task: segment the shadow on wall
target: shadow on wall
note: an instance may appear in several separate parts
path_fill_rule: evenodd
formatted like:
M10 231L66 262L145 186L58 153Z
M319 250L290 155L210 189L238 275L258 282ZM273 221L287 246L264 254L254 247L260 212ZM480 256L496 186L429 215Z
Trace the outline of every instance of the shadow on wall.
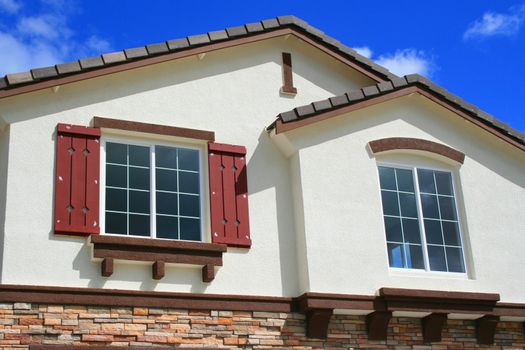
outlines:
M292 188L290 181L289 162L274 145L268 136L264 129L257 140L259 141L247 165L249 194L252 195L272 188L275 196L277 221L277 230L279 249L279 257L281 269L281 282L283 295L294 295L298 290L296 248L294 220L293 209ZM257 239L264 239L264 236L272 233L270 232L255 232ZM257 213L250 212L250 216L255 216Z

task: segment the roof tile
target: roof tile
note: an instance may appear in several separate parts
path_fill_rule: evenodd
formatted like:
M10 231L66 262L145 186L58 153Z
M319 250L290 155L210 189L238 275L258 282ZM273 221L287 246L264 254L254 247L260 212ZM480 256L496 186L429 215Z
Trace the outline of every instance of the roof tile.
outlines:
M14 85L19 84L30 82L34 79L33 78L30 72L19 72L21 73L7 74L6 77L7 81L10 85Z
M392 83L395 89L396 88L397 88L408 85L407 84L407 82L405 78L404 77L401 77L397 78L391 79Z
M179 38L181 39L177 39L171 40L167 42L168 46L171 51L180 49L185 48L189 46L189 43L187 38Z
M347 93L348 100L351 102L353 102L364 99L364 95L362 89L357 90L351 91Z
M150 55L159 54L167 52L169 50L166 43L164 42L160 43L152 44L146 46L146 48L148 52Z
M210 42L210 37L209 39L208 34L199 34L201 35L196 35L190 36L187 38L189 42L190 45L196 45L205 44Z
M55 67L51 66L52 67L46 67L34 69L31 70L32 75L35 80L43 79L53 77L58 75L58 73Z
M386 81L378 84L377 85L378 88L381 93L386 92L392 90L393 90L393 86L391 82L390 81Z
M77 72L81 70L80 63L79 65L78 61L74 61L74 62L65 63L56 65L56 68L59 74L65 74Z
M243 26L238 26L234 27L231 27L226 29L226 33L227 32L229 37L241 36L247 34L246 28Z
M270 29L274 28L279 27L279 22L276 20L278 19L272 18L274 19L269 19L261 21L262 24L265 29Z
M310 25L309 25L305 28L304 29L309 33L317 37L321 37L327 34L324 33L324 32Z
M135 48L132 48L124 50L125 54L128 59L132 59L144 57L148 56L148 53L145 47L139 47Z
M263 31L264 29L263 25L259 22L254 22L256 23L252 23L246 24L246 28L249 33L260 32L258 31Z
M309 25L306 22L292 15L289 15L285 16L280 16L276 18L281 26L286 25L293 24L303 28L305 28Z
M280 118L284 121L282 122L286 122L297 119L297 116L295 110L290 110L292 111L285 112L280 114Z
M349 102L347 97L346 94L345 94L333 97L330 98L330 100L331 104L335 107L346 104Z
M306 105L295 108L296 114L300 117L302 117L315 113L315 110L312 104L308 104L310 105Z
M332 106L329 99L324 99L326 100L317 101L313 103L313 105L315 109L316 112L318 112L332 108Z
M228 37L228 36L225 30L220 30L216 31L213 31L208 33L208 35L211 41L215 41L227 39Z
M123 51L119 51L117 52L110 53L104 54L103 53L102 58L105 64L110 64L115 63L122 62L126 61L126 56L124 52Z
M365 87L362 89L364 96L368 97L373 96L379 94L379 90L378 90L377 86L374 85L372 86Z
M93 57L81 59L80 58L79 62L82 69L87 69L99 67L104 65L104 62L103 62L101 57L99 56L95 56L97 57Z

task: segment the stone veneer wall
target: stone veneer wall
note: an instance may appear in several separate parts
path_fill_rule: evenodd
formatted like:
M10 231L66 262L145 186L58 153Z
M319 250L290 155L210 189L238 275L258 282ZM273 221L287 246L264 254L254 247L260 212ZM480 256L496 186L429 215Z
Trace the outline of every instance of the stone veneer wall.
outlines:
M305 337L305 326L304 315L297 313L250 312L236 311L202 311L150 308L80 306L68 305L63 306L25 303L0 303L0 345L3 349L26 348L31 344L148 346L238 347L247 349L276 348L308 349L312 348L337 349L362 348L385 349L430 349L434 350L491 348L496 349L524 349L525 345L522 322L499 322L494 346L479 346L476 342L474 321L448 320L443 333L443 341L439 343L423 344L419 318L392 318L387 341L368 341L363 316L334 315L329 326L329 336L327 340L309 339Z

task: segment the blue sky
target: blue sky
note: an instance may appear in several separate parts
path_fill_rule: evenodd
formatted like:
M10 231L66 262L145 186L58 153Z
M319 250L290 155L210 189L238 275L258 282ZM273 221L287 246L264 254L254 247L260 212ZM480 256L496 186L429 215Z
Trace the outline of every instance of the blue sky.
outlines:
M294 14L388 68L397 74L420 73L519 130L525 132L525 7L525 0L462 0L432 2L419 0L377 1L253 1L148 1L0 0L0 74L11 73L94 55L229 27L282 15Z

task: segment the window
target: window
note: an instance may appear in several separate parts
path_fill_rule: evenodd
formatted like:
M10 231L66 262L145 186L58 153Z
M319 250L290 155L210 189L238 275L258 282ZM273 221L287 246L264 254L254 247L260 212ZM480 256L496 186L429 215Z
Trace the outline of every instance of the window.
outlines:
M389 166L379 166L379 176L388 255L390 268L423 269L429 271L438 271L460 273L466 273L453 181L451 172L438 170L411 167Z
M195 241L202 241L202 192L201 169L201 151L195 148L156 144L120 142L107 140L104 144L105 155L104 162L105 174L104 195L104 220L103 233L112 234Z

